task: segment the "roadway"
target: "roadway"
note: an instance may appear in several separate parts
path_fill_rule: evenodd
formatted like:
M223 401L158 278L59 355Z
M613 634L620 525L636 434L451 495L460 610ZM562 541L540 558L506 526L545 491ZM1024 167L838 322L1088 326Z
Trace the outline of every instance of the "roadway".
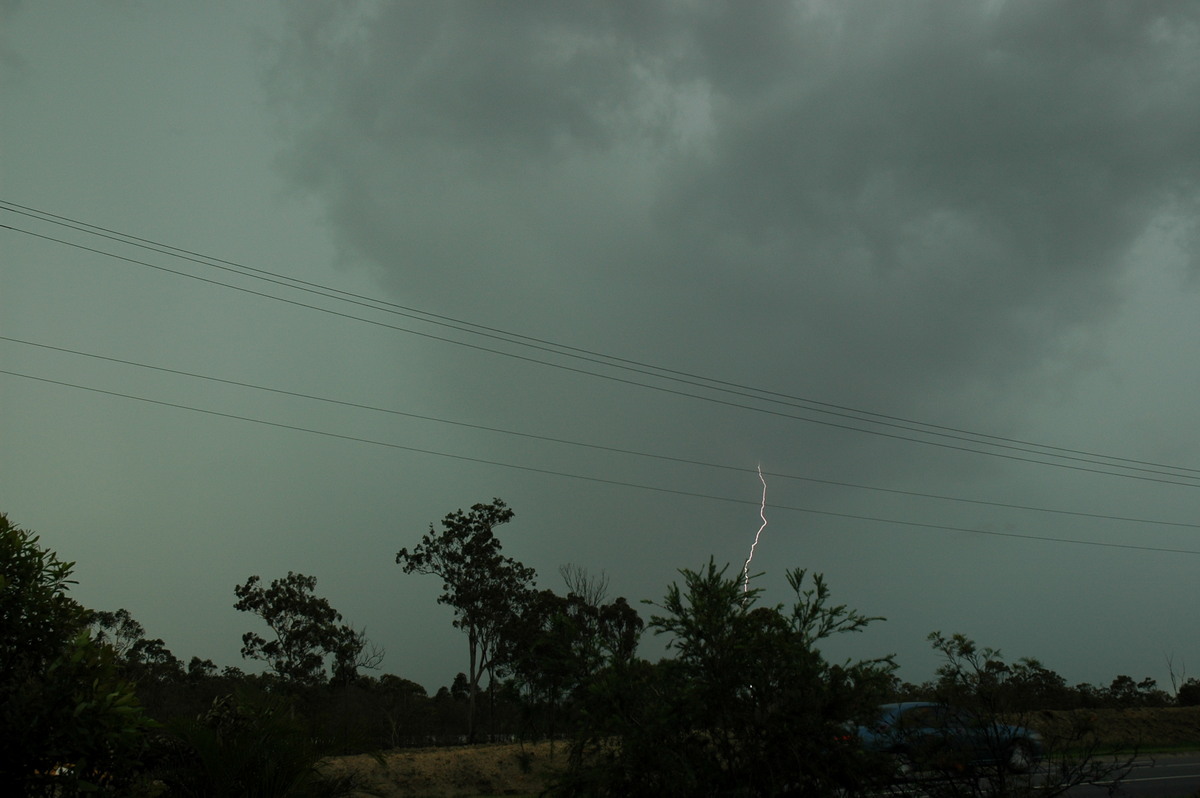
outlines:
M1194 798L1200 795L1200 754L1176 754L1138 757L1133 768L1122 782L1118 794L1135 798ZM1075 798L1099 798L1107 795L1109 784L1080 786L1069 793Z
M1067 795L1073 798L1107 798L1111 795L1124 796L1131 798L1200 798L1200 753L1149 755L1136 758L1132 767L1115 792L1109 793L1113 786L1111 782L1101 782L1090 785L1082 785L1068 791ZM931 789L926 791L918 780L899 790L887 791L879 794L891 796L900 795L918 798L932 794L943 794L945 790ZM1035 772L1034 777L1035 782L1039 779ZM979 794L987 795L986 789Z

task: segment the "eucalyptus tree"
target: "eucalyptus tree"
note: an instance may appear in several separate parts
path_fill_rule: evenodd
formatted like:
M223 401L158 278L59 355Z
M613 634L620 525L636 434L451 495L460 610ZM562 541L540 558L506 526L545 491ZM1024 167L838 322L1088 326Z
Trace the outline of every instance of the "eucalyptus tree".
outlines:
M375 667L382 657L382 652L371 648L363 632L341 623L342 615L332 607L326 599L315 594L317 578L289 571L286 577L273 580L269 586L263 586L259 575L251 575L243 585L235 587L236 609L257 615L265 622L275 636L269 640L252 631L243 635L242 657L264 661L276 675L286 680L302 684L313 684L326 680L326 659L332 656L334 681L347 682L355 678L358 667Z
M460 509L444 516L439 531L432 525L412 552L403 547L396 555L396 563L402 565L405 573L436 575L442 579L444 589L437 601L454 608L454 626L465 631L468 641L469 665L467 675L469 687L468 739L475 740L477 698L482 674L494 670L502 638L517 608L534 588L535 570L501 553L501 544L494 532L494 528L510 521L515 514L500 498L488 503L474 504L467 513Z
M151 639L146 637L144 628L127 609L121 608L115 611L90 611L88 627L97 643L107 644L113 649L121 675L140 685L151 682L163 683L181 679L185 674L184 663L174 656L161 638Z

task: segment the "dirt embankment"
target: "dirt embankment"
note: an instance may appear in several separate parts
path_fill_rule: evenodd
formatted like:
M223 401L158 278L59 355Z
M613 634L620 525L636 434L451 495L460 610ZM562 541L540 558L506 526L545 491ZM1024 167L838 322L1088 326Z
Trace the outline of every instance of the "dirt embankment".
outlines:
M329 774L334 775L351 770L357 772L371 790L357 793L362 796L377 795L387 798L457 798L488 795L536 795L545 789L555 771L566 765L567 745L559 741L553 746L549 743L521 744L501 744L396 750L376 756L362 755L335 758L329 762Z
M1174 708L1110 709L1032 712L1025 720L1026 724L1035 728L1048 740L1070 739L1073 730L1081 725L1092 730L1101 746L1126 748L1135 747L1146 749L1159 748L1190 747L1200 751L1200 706Z

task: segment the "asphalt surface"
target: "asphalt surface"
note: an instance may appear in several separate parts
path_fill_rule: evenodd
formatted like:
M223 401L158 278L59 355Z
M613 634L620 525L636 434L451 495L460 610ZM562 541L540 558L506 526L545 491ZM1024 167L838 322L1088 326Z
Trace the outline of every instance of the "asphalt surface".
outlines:
M1110 795L1132 798L1200 798L1200 752L1187 754L1149 755L1138 758L1129 772L1116 786L1109 782L1077 786L1066 794L1073 798L1106 798ZM924 789L920 780L909 784L907 789L883 793L890 796L901 795L917 798L940 791ZM1040 779L1036 771L1033 775L1035 783Z
M1161 755L1141 757L1136 761L1134 767L1121 783L1119 795L1135 798L1192 798L1200 795L1200 753L1179 755ZM1089 798L1107 795L1108 785L1096 785L1077 788L1069 793L1077 798Z

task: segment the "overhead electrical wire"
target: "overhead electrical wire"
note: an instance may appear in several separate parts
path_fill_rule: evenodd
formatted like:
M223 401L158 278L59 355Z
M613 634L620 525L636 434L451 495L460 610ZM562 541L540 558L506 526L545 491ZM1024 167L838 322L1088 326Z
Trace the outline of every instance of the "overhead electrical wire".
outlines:
M366 444L480 464L615 486L722 502L757 506L758 502L691 491L686 491L639 483L578 474L557 470L516 464L348 435L203 408L27 374L0 368L1 374L84 391L223 418L352 442ZM1200 555L1200 550L1084 540L962 527L823 510L789 505L772 504L772 509L878 523L1034 541L1172 554Z
M748 398L810 410L848 419L977 443L1096 464L1114 465L1124 468L1134 468L1119 464L1128 463L1178 471L1200 473L1200 469L1166 465L1135 459L1071 449L918 421L785 394L643 363L502 330L423 311L313 283L185 250L94 225L0 200L0 208L116 241L149 249L153 251L288 287L374 309L397 314L405 317L503 341L530 347L555 354L573 357L597 364L629 370L645 375L671 380L698 387L725 392ZM261 296L286 302L290 300L191 275L100 250L5 225L0 225L16 231L123 260ZM662 388L529 358L502 351L473 346L494 353L644 387L666 390ZM468 347L474 345L390 325L383 325L402 331ZM291 302L300 306L344 316L356 320L379 324L375 321L301 303ZM711 398L675 391L670 392L707 401L719 401ZM814 423L827 423L811 418L781 414L789 417ZM1169 471L1135 468L1152 473L1172 475ZM771 411L729 403L722 403L763 412ZM1077 456L1057 455L1053 452L1067 452ZM874 432L859 428L845 427L860 432ZM821 407L832 407L844 412L834 412ZM10 205L23 210L14 210L4 205ZM50 218L33 216L34 212ZM875 421L876 417L891 421ZM1007 443L988 443L993 440Z
M210 256L9 202L0 199L0 208L15 213L208 266L354 304L461 331L617 368L755 399L912 431L937 434L934 430L955 434L946 436L977 443L1002 442L994 445L1040 454L1062 452L1081 457L1200 473L1200 469L1158 463L1061 447L914 420L786 394L636 361L437 314ZM451 339L437 338L452 343L462 343ZM546 365L562 367L557 364L534 361ZM837 412L821 408L834 408Z
M776 397L790 405L826 407L857 415L849 417L861 420L861 415L914 425L905 429L928 428L1078 455L1200 473L1200 469L1164 465L1151 462L1060 447L915 420L787 394L659 366L459 319L331 287L181 248L7 201L0 200L1 209L91 234L240 274L244 274L331 298L342 298L364 307L396 313L402 316L513 343L528 342L543 350L559 354L574 353L587 356L588 361L605 365L624 364L650 376L672 375L701 382L688 384L709 387L717 385L748 392L740 395L750 398Z
M376 406L208 375L0 335L1 341L164 373L329 404L529 439L594 450L741 473L756 473L755 469L573 440L538 434L505 429ZM774 472L769 474L774 478L943 501L1112 521L1187 528L1200 528L1200 523L1193 523L1130 517L950 496Z
M1187 475L1159 469L1200 473L1200 470L1040 444L906 419L788 395L642 363L454 319L220 260L231 267L225 271L420 321L605 366L750 399L789 406L868 423L1041 455L1186 479ZM594 372L401 327L233 285L7 225L0 225L13 231L196 280L274 300L441 341L566 370L743 409L929 445L1078 470L1190 486L1194 484L1026 458L919 439L780 412ZM328 432L199 408L3 370L5 374L88 391L281 428L475 462L602 483L743 504L748 501L475 458ZM430 417L250 384L0 336L3 340L254 389L546 441L701 466L741 471L748 469L512 431ZM1200 554L1195 551L1130 544L1111 543L974 529L781 505L780 509L875 522L1034 540L1175 553ZM1200 525L1124 517L944 496L789 475L777 473L776 477L926 498L1119 521L1193 527ZM25 215L93 235L104 233L102 237L214 268L225 268L198 254L27 208L53 218ZM7 203L0 201L0 210L14 211ZM1068 452L1079 457L1066 457L1053 452ZM1011 445L988 443L1001 440Z
M1043 460L911 437L882 431L862 428L729 401L611 375L600 374L572 366L550 362L411 329L265 293L135 259L0 223L0 227L82 250L257 296L341 317L503 356L666 393L784 418L808 422L824 426L947 449L1071 470L1196 488L1198 483L1181 481L1192 478L1185 474L1113 464L1109 467L1162 475L1157 477Z
M558 355L748 399L811 411L858 422L1080 463L1184 479L1200 470L1050 445L930 423L785 394L635 361L435 314L212 257L6 201L0 200L0 209L17 214L259 280L380 311ZM155 269L282 302L486 352L672 394L836 428L980 454L1099 473L1136 476L943 443L742 404L596 372L401 327L217 281L15 227L0 225L10 230Z

